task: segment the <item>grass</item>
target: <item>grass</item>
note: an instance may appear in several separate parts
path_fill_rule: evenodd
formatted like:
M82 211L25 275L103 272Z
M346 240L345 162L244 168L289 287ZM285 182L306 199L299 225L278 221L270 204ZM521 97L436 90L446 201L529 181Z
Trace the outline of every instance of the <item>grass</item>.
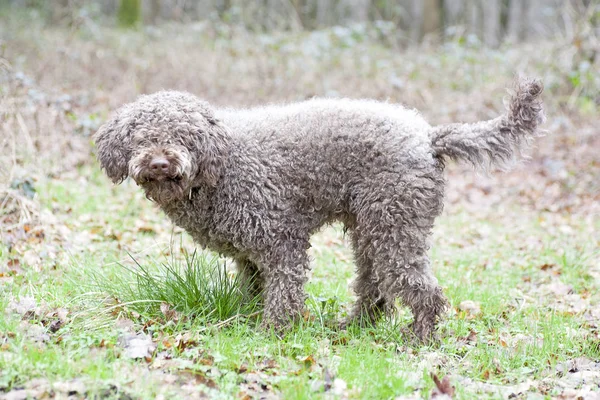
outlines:
M180 313L188 317L199 319L206 322L217 322L255 313L259 298L249 298L250 295L239 281L239 277L228 272L226 265L217 258L195 251L191 254L183 253L183 260L175 257L170 247L171 259L152 265L142 265L132 256L133 268L120 263L121 270L115 271L110 276L102 275L93 272L90 278L99 291L106 293L118 302L115 307L128 307L147 318L151 318L161 314L165 317L174 317Z
M572 88L563 84L567 67L551 63L573 57L559 57L563 44L529 44L491 51L450 44L433 52L426 48L400 51L364 40L350 47L319 47L318 34L274 35L275 45L234 29L228 37L168 25L155 36L141 32L114 32L94 24L69 31L49 26L41 36L27 23L0 16L6 38L0 60L9 60L8 79L0 81L0 105L6 118L0 126L0 172L8 186L16 180L32 182L31 214L42 216L12 230L0 225L0 394L22 389L35 399L52 391L58 396L71 392L87 398L192 398L202 392L212 398L251 398L275 395L288 399L428 397L435 387L430 374L450 375L458 399L559 396L564 389L597 389L600 378L593 369L563 375L564 363L579 358L599 360L600 220L592 214L599 172L593 136L596 120L563 108L564 96L572 96ZM419 108L433 122L482 119L498 113L506 84L522 69L545 78L550 135L539 142L540 148L529 165L491 181L463 169L449 167L448 203L444 214L437 220L430 253L434 270L452 306L441 326L439 346L415 346L405 342L399 331L412 319L406 308L400 308L396 317L370 328L341 331L331 328L352 306L353 260L340 226L327 227L312 239L312 274L308 285L307 316L281 337L258 329L260 307L244 304L228 261L196 249L190 238L167 219L130 181L115 188L94 163L89 135L113 108L141 93L164 88L187 89L217 104L234 105L300 99L320 94L387 99ZM145 358L128 358L128 338L149 338L154 348ZM553 167L560 173L564 163L565 178L552 178ZM574 136L562 126L569 126L582 135ZM390 84L393 77L400 78L401 86ZM465 307L466 301L474 302L476 310ZM21 70L26 78L11 79ZM449 70L457 79L447 80Z
M317 398L327 373L346 383L339 395L354 398L391 398L416 392L425 397L433 387L429 373L465 378L497 386L497 390L529 379L538 380L551 376L557 364L576 357L599 358L597 343L588 339L582 314L556 308L556 299L540 295L555 280L582 294L598 289L596 282L584 273L595 251L579 249L569 237L544 236L535 220L524 219L526 233L544 238L538 255L533 256L510 237L511 228L496 220L493 238L473 234L474 242L459 246L443 245L445 230L460 227L467 238L480 226L459 224L465 217L463 209L440 219L435 238L443 244L434 248L432 254L439 278L454 309L441 325L442 343L437 347L415 347L403 342L399 329L411 320L404 308L395 320L386 321L371 329L331 330L332 323L346 313L353 298L347 284L352 277L352 262L345 238L338 228L328 228L313 239L314 274L307 287L309 316L282 337L258 330L256 318L234 318L222 327L217 323L239 314L250 315L256 309L242 307L242 294L234 289L236 277L224 269L223 261L207 253L181 253L177 248L193 248L187 237L172 229L139 195L131 186L115 192L108 182L96 179L97 170L85 168L79 174L89 177L89 186L82 189L76 180L57 180L38 183L38 191L43 208L59 204L72 210L67 221L85 221L74 225L83 233L105 223L107 231L97 233L114 239L91 237L72 250L64 264L43 260L38 268L27 268L2 287L2 306L31 295L45 311L29 320L12 313L0 313L0 337L4 346L0 352L1 386L5 391L26 385L34 378L44 377L51 382L66 382L78 377L94 382L98 394L112 385L138 398L150 398L162 393L185 397L178 384L165 384L154 370L165 371L176 376L195 376L202 391L227 398L243 393L278 392L285 398ZM157 347L150 360L125 359L120 339L127 332L141 332L151 336ZM50 333L48 314L62 306L71 313L58 332ZM458 398L471 398L479 391L478 386L455 381ZM458 307L463 300L473 300L481 305L481 314L471 315ZM144 215L150 215L144 234L138 237L139 227L134 222ZM115 214L107 214L102 211L110 195ZM145 375L148 383L142 386L135 376ZM539 268L548 263L563 272ZM14 256L2 251L2 262ZM128 206L134 198L141 209ZM498 396L487 389L484 398ZM132 321L126 329L119 321ZM172 246L174 236L181 245Z

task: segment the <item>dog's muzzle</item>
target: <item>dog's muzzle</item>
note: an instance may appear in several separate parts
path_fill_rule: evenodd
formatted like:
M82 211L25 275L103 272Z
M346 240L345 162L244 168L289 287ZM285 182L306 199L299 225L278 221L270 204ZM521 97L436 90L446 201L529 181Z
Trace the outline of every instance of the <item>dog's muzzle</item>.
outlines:
M150 180L161 181L167 179L171 179L175 178L171 167L171 163L164 157L154 157L148 164L147 173L145 174L147 179Z

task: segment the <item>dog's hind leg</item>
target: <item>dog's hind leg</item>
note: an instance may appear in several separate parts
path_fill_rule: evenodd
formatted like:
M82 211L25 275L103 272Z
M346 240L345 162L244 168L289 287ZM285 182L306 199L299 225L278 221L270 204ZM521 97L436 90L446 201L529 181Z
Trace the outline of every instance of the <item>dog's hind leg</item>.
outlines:
M426 253L427 249L425 242L421 243L415 240L415 234L406 236L398 231L387 234L381 230L375 243L383 243L387 245L374 248L373 267L373 276L384 277L377 282L377 289L384 300L383 304L391 308L397 298L401 298L402 303L410 308L414 317L411 327L414 334L422 341L426 342L435 336L435 327L437 320L445 313L447 302L438 283L431 270L429 260ZM375 291L375 287L370 289Z
M399 297L405 305L411 309L414 318L411 327L413 332L418 339L425 342L435 337L435 324L444 314L448 304L440 286L431 271L428 259L426 255L405 254L402 264L398 263L387 271L388 275L384 285L384 290L389 301Z
M373 266L373 262L368 252L370 247L361 240L359 232L351 231L352 243L357 272L357 277L354 283L354 290L358 298L349 316L341 323L342 329L353 323L357 323L362 326L374 324L379 318L392 309L387 303L382 291L381 286L385 277L379 276Z
M415 335L422 341L427 341L434 335L436 322L445 311L447 302L438 283L431 270L427 254L429 238L435 217L442 211L442 193L438 189L440 185L432 185L432 180L415 177L401 186L404 190L400 191L393 186L379 187L379 194L376 187L364 192L369 201L362 201L369 207L362 207L357 214L357 222L355 231L359 234L359 251L373 261L359 272L358 288L364 293L369 293L385 308L391 309L396 299L400 298L404 304L410 308L414 317L412 328Z

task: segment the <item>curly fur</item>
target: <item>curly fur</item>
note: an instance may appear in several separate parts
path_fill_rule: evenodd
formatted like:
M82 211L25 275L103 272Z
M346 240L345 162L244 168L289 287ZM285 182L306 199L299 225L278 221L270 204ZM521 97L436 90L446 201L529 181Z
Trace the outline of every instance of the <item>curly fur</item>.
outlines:
M310 236L325 224L341 220L351 237L358 275L354 286L358 299L348 322L374 323L380 315L391 312L397 297L414 313L413 332L424 341L433 334L436 321L444 312L447 302L432 272L427 252L434 219L442 212L444 188L444 158L465 160L477 165L501 162L511 156L520 143L535 135L538 124L542 121L541 82L534 80L524 80L518 83L505 115L491 121L431 127L417 112L394 105L366 100L316 99L300 103L243 110L225 109L217 111L191 94L167 91L141 97L133 103L123 106L95 135L99 161L109 177L117 184L130 175L177 225L188 231L197 243L235 259L242 277L256 293L263 293L266 324L281 328L301 314L306 296L303 288L309 267L308 249ZM167 160L159 172L152 168L152 161Z

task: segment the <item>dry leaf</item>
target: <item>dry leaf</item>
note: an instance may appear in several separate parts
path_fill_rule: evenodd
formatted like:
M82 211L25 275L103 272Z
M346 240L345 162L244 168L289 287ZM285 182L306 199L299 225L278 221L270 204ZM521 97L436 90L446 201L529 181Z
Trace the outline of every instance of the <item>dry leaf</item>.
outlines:
M7 307L7 311L21 315L23 317L35 311L37 306L36 302L34 298L30 296L26 296L21 298L17 301L11 300Z
M304 364L302 365L306 368L309 368L313 366L316 362L313 356L311 355L303 357L301 356L297 357L298 360Z
M436 374L435 376L432 372L431 376L436 386L432 391L431 395L431 399L436 399L440 400L445 399L451 399L455 392L455 387L451 384L448 374L440 381Z
M469 315L467 316L473 317L478 315L482 313L481 312L480 304L476 302L469 300L464 300L466 301L462 301L459 305L459 309L465 312Z
M125 350L124 354L126 358L137 359L146 359L151 358L152 354L156 348L156 345L154 344L149 336L143 333L136 334L129 334L122 336L119 340L120 344Z

